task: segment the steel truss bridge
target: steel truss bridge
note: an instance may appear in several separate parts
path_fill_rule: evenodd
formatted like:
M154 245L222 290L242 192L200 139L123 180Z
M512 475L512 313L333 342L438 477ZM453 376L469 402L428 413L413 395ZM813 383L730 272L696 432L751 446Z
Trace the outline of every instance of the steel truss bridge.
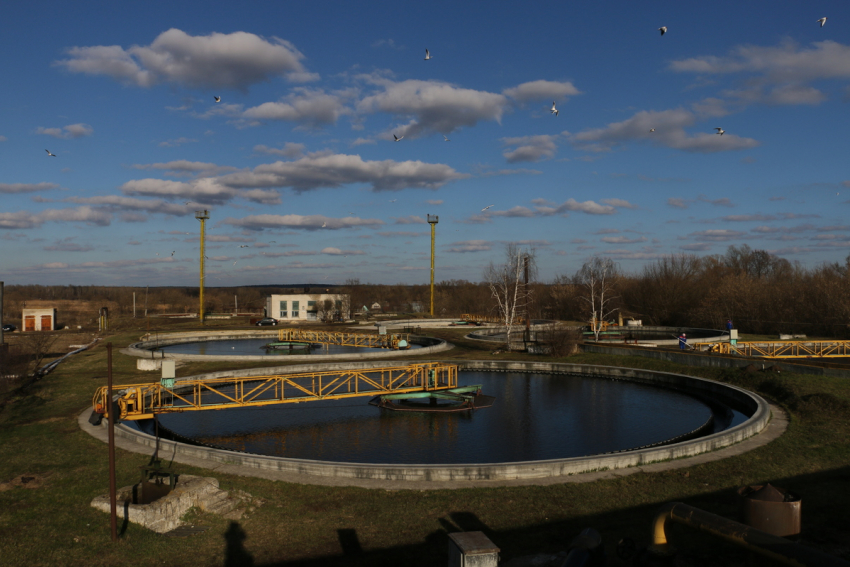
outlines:
M705 343L700 342L692 343L695 350L719 354L735 354L752 357L779 358L829 358L850 357L850 341L818 341L744 342L738 341L735 346L727 342Z
M338 332L321 331L293 328L279 329L279 341L295 341L345 346L395 349L395 350L409 348L409 334L405 333L384 334L370 333Z
M109 417L110 408L123 420L151 419L156 414L259 406L393 394L439 392L457 388L458 365L432 362L386 367L352 370L321 371L282 375L235 377L207 379L166 379L159 383L113 386L117 401L109 408L106 386L99 388L93 398L94 412Z

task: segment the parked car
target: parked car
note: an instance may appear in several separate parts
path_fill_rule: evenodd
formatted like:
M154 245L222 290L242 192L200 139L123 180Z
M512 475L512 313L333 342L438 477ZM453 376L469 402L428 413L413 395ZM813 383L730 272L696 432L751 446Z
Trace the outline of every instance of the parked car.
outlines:
M17 330L17 326L10 324L3 324L2 326L3 332L13 332Z
M279 323L276 319L272 318L264 318L262 319L256 323L256 326L275 326Z

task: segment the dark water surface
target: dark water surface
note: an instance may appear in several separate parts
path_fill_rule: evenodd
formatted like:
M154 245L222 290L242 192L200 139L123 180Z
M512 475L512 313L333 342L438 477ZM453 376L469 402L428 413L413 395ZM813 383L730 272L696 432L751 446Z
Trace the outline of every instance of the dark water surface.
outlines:
M273 355L288 356L290 352L283 350L266 350L262 347L272 342L277 342L277 337L270 336L266 338L243 339L191 342L164 346L156 349L167 353L211 355ZM350 354L367 352L392 351L388 349L364 347L352 347L332 345L317 345L308 352L300 350L291 352L298 355L311 354ZM421 348L421 345L411 344L410 349Z
M368 397L342 400L160 415L162 426L200 442L251 453L324 461L394 464L449 464L510 462L583 456L634 448L670 439L698 428L707 421L713 412L705 403L681 393L641 384L590 377L520 373L460 372L459 385L481 384L483 393L497 397L492 407L471 412L437 413L391 411L368 405ZM747 417L735 411L731 426L743 422Z

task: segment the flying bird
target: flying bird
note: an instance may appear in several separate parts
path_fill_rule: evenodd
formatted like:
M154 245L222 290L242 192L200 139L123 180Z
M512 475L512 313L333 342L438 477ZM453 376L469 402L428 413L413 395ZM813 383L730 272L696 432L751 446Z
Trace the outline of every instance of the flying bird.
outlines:
M660 31L660 35L663 36L667 31L667 27L665 26L663 26L657 29Z
M651 128L649 131L650 133L655 132L655 128Z
M388 201L391 203L398 201L396 200L398 199L393 199Z
M715 130L717 130L716 134L721 135L723 135L725 132L726 131L719 127L716 127Z
M557 117L559 113L558 109L556 108L556 104L554 100L553 103L551 110L549 111Z
M172 251L171 256L173 257L176 251Z
M397 142L401 141L404 137L403 135L401 138L400 138L393 134L394 138L394 141Z
M240 248L250 247L248 245L240 245Z
M425 51L425 55L426 53L424 60L430 60L431 58L431 56L429 51L426 47Z
M817 20L820 24L820 27L823 27L827 20L827 17L824 17Z
M277 243L275 242L277 241L273 240L268 243Z
M327 221L323 222L322 227L323 228L325 228L327 224L326 222Z
M490 208L494 206L494 205L490 204L492 205L487 206L481 210L483 211L481 212L484 212Z
M444 134L443 136L445 141L448 142L450 141L449 137L448 139Z
M221 102L221 97L219 96L214 96L215 103L217 103Z
M49 150L45 149L46 153L47 151L48 156L56 157L56 155L51 153Z

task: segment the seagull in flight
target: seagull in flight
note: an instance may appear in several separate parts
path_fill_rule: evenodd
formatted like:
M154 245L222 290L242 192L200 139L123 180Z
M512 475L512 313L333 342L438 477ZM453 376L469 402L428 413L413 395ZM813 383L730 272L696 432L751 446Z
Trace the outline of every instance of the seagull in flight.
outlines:
M426 47L425 51L425 55L426 53L424 60L430 60L431 58L431 56L429 51Z
M48 156L56 157L56 155L51 153L49 150L45 149L46 153L47 151Z
M214 96L214 100L216 104L217 103L221 102L221 97L219 96Z
M655 132L655 128L651 128L649 131L650 133Z
M394 141L397 142L401 141L404 137L403 135L401 138L400 138L393 134L394 138Z
M487 211L487 210L495 205L492 204L487 206L480 211L484 212Z
M398 201L396 200L398 199L393 199L388 201L391 203Z
M240 245L240 249L241 248L249 247L249 245Z
M663 26L657 29L660 31L660 35L663 36L667 31L667 27L665 26Z
M554 100L553 103L551 110L549 111L557 117L559 113L558 109L556 108L556 104Z
M723 135L725 132L726 131L719 127L716 127L715 130L717 130L716 134L721 135Z
M322 227L323 228L325 228L327 224L326 222L327 221L323 222Z
M825 24L827 20L827 17L824 17L817 20L820 24L820 27L823 27Z
M443 136L445 141L448 142L450 141L449 137L448 139L444 134Z
M172 251L171 256L173 257L176 251Z

